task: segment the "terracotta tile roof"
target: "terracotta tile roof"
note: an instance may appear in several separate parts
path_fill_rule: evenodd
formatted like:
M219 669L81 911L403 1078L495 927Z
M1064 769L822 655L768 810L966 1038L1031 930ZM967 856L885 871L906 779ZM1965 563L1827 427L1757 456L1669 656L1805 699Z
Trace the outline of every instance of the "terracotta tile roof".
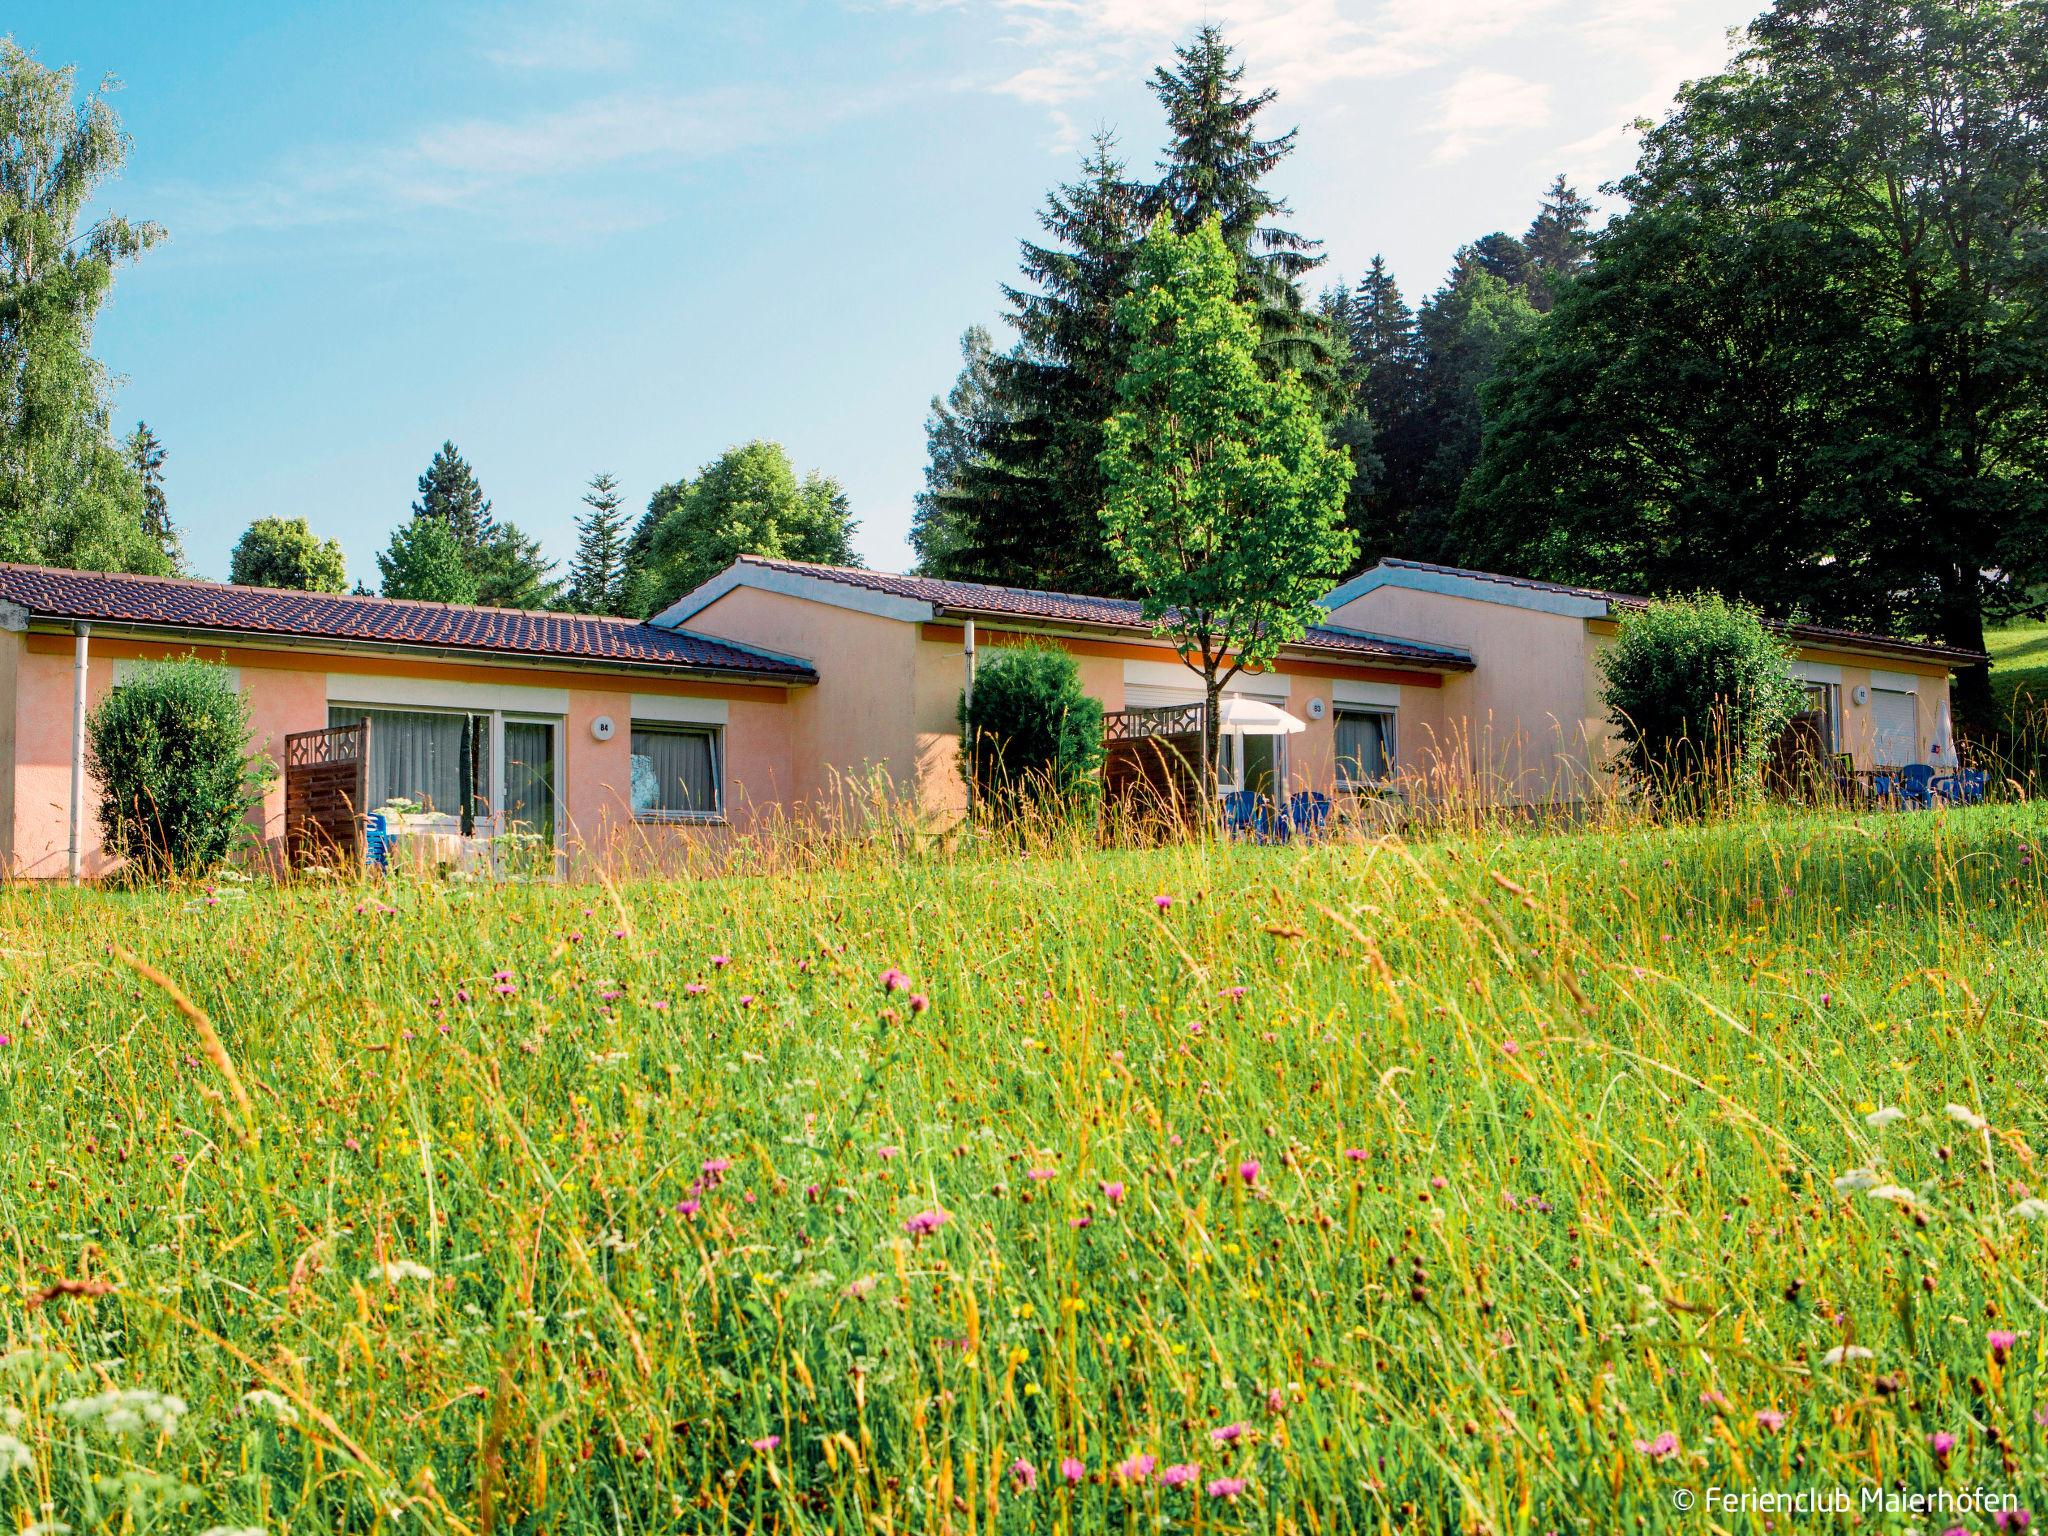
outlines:
M741 564L838 582L856 588L926 603L939 613L960 617L999 617L1042 623L1151 632L1137 600L1051 592L742 555ZM1329 653L1362 659L1405 661L1437 668L1469 670L1473 662L1464 652L1332 625L1313 626L1289 650Z
M1768 627L1789 637L1824 645L1830 642L1861 649L1968 664L1989 660L1984 653L1928 642L1827 625L1768 619L1764 620ZM1606 603L1610 608L1642 610L1651 600L1643 596L1405 559L1387 558L1380 563L1388 567L1458 577L1531 591L1546 592Z
M187 579L147 577L0 563L0 600L27 609L31 617L189 630L216 630L251 636L425 647L656 668L712 671L757 676L765 680L814 681L810 666L719 639L627 619L246 587Z

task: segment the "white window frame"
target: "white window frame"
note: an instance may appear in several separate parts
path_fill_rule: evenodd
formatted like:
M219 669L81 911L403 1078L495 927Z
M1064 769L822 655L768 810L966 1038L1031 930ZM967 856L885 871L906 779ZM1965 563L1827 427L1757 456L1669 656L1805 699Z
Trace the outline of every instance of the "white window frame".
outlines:
M1376 794L1392 780L1398 760L1398 708L1391 706L1339 703L1332 707L1332 741L1334 750L1337 725L1345 717L1376 717L1382 721L1382 737L1386 750L1385 772L1357 780L1346 778L1343 755L1333 751L1337 788L1341 793L1360 794Z
M565 717L529 710L487 709L455 702L445 704L364 702L342 698L328 702L330 724L341 714L344 724L359 721L366 712L410 713L459 718L489 716L486 809L474 819L479 835L494 835L503 829L503 799L505 776L505 724L509 722L551 726L553 810L553 840L558 854L566 847ZM436 811L408 818L423 831L459 835L461 813ZM373 805L362 807L367 812L378 808Z
M726 748L726 726L724 721L647 718L637 716L630 721L628 729L629 781L627 792L629 804L631 799L630 764L634 736L640 733L705 736L710 740L712 752L712 774L716 807L710 810L632 809L635 823L695 825L722 825L727 819Z
M1841 709L1842 685L1838 677L1833 679L1795 673L1795 678L1800 684L1803 692L1818 688L1823 696L1823 712L1828 734L1826 753L1831 759L1842 754L1844 736Z

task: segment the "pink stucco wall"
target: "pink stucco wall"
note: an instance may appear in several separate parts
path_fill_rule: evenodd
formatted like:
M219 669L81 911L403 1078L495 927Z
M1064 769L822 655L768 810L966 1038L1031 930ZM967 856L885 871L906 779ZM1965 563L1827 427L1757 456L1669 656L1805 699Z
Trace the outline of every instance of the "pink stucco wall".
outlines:
M10 716L14 767L7 866L11 875L34 878L62 876L68 872L71 764L73 737L73 656L30 651L21 636L9 636L14 665ZM324 674L243 669L240 681L251 706L252 748L281 770L250 820L251 838L274 846L282 837L284 797L281 769L284 735L326 724ZM102 852L97 813L98 787L89 777L81 833L82 870L88 877L106 874L113 864ZM88 651L88 709L97 705L114 686L117 658Z
M805 659L818 671L817 687L796 691L789 702L790 771L785 802L833 818L853 814L871 791L913 800L923 791L927 756L921 736L929 704L914 681L918 630L914 624L770 591L743 587L730 591L689 619L688 628Z
M608 867L627 872L652 862L670 865L724 836L722 828L634 824L630 811L630 726L636 689L722 699L725 712L725 777L729 820L743 831L782 809L795 779L789 709L783 689L680 685L627 675L544 672L529 668L422 664L419 675L503 684L566 688L568 698L562 745L565 840L576 854L602 853ZM62 878L68 871L73 667L68 636L59 655L50 636L32 650L22 634L0 633L0 761L13 765L0 792L0 866L13 878ZM264 652L214 651L236 669L250 704L253 746L281 765L285 735L327 726L329 673L358 674L367 668L405 677L405 669L347 654L320 659L300 653L286 666L257 665ZM89 709L113 688L118 663L149 647L94 638L88 669ZM280 772L251 821L252 840L263 839L265 858L282 855L284 788ZM83 826L83 872L90 878L110 873L113 862L101 853L96 811L99 787L88 778ZM621 727L608 743L593 739L589 722L599 714L610 714Z
M1437 593L1383 586L1333 610L1332 623L1379 633L1402 635L1467 651L1477 664L1474 672L1447 675L1438 706L1440 716L1425 729L1402 727L1403 770L1440 785L1446 793L1472 794L1485 801L1521 803L1581 798L1593 783L1588 764L1604 762L1607 729L1592 679L1590 637L1583 619Z

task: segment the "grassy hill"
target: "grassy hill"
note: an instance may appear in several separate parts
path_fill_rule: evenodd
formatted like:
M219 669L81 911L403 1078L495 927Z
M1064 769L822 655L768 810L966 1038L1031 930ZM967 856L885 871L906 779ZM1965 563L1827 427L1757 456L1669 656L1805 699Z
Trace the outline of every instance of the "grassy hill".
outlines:
M1986 647L1992 657L1992 686L2001 703L2009 709L2015 695L2023 691L2037 702L2048 703L2048 622L2016 625L1992 631L1987 638Z
M1701 1531L1706 1488L2005 1489L2040 1510L2048 1469L2040 1147L2048 1136L2048 894L2038 809L1953 812L1361 845L886 862L829 875L603 889L392 882L148 895L0 889L0 1524L90 1531L1109 1531Z

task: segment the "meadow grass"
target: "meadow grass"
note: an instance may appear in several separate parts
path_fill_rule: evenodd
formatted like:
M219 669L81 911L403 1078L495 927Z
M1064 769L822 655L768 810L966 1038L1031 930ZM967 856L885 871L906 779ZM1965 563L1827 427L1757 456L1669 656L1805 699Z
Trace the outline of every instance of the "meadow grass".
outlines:
M2033 622L2008 625L1988 632L1985 645L1992 658L1991 681L1994 694L2005 710L2032 711L2048 700L2048 623Z
M786 877L584 888L391 881L123 894L12 887L0 895L0 1238L0 1510L12 1524L78 1531L1564 1531L1764 1529L1759 1517L1679 1510L1678 1491L1987 1487L2039 1508L2048 1461L2039 1138L2048 1132L2048 906L2037 808L2008 805L1909 816L1767 816L1693 827L1485 833L1307 849L1229 846L912 859ZM1866 1528L1992 1529L1989 1514L1864 1519Z

